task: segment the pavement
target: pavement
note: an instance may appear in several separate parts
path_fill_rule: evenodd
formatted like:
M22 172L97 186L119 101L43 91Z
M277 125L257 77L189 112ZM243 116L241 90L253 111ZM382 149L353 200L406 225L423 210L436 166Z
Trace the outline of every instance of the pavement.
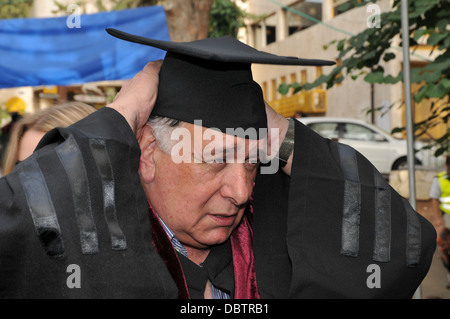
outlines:
M450 289L446 289L447 279L447 270L443 265L440 259L438 251L436 250L433 257L432 263L430 269L428 273L424 279L421 285L420 290L421 299L450 299ZM431 202L427 200L428 201L417 201L417 211L431 222L432 222Z

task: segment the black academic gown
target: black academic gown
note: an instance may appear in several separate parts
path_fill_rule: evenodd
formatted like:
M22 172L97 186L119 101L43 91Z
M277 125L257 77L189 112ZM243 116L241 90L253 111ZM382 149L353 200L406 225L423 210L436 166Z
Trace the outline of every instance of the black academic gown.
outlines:
M8 175L0 180L0 298L177 298L177 290L164 264L153 249L147 202L137 172L140 152L138 143L121 115L115 111L104 109L69 128L57 129L46 135L40 145L40 149Z
M177 289L160 257L156 254L152 244L148 205L138 177L139 145L123 117L112 109L104 108L71 127L52 131L41 141L37 151L0 182L0 298L177 298ZM409 204L387 185L368 161L351 149L323 138L296 122L296 140L292 178L282 173L258 176L254 196L254 249L257 285L262 298L372 298L410 298L428 270L435 245L434 227L410 208ZM379 265L381 277L380 288L369 288L367 282L370 275L368 267L374 264Z
M295 146L291 178L281 172L271 175L261 175L257 176L254 200L254 253L256 261L256 275L259 291L263 298L411 298L428 271L436 245L436 235L433 225L413 210L408 202L392 189L370 162L356 151L348 146L323 138L296 120L295 133Z

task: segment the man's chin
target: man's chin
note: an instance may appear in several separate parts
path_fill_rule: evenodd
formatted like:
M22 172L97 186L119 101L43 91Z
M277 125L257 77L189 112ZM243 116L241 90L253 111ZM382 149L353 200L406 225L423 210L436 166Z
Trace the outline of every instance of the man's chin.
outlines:
M203 247L205 248L209 247L210 248L214 246L223 244L227 241L231 234L230 230L221 229L220 230L216 230L208 236L207 240L204 240L200 241Z

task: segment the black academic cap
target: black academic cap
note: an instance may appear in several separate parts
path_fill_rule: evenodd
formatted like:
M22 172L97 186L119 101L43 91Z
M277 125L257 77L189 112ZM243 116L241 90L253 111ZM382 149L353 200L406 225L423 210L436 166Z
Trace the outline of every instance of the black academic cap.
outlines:
M114 29L106 29L109 34L124 40L150 46L167 51L165 59L160 71L160 80L157 100L152 115L167 117L191 123L197 120L201 120L204 127L216 128L225 133L230 129L242 128L244 131L250 128L255 128L258 134L260 128L267 128L267 120L261 87L252 78L251 63L266 64L315 66L332 65L336 63L330 61L280 56L257 50L231 37L212 38L190 42L174 42L150 39L130 34ZM239 132L235 131L235 135L239 136Z

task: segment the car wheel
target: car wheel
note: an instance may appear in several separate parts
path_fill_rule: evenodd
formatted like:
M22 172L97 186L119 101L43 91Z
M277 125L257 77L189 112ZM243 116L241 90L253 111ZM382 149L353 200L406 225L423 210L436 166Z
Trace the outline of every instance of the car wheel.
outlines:
M406 156L401 158L397 159L394 163L392 167L392 170L407 170L408 168L408 164ZM417 159L415 159L415 164L417 165L421 165L421 162Z

